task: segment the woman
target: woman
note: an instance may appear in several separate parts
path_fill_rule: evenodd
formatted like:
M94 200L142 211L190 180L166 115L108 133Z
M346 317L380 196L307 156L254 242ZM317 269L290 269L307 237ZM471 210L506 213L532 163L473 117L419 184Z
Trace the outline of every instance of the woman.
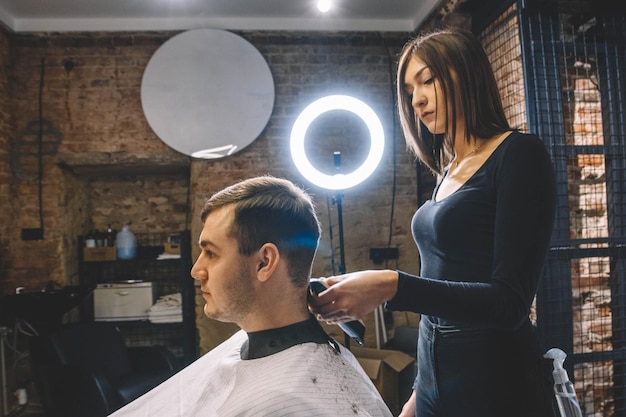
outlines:
M422 314L418 342L418 370L412 396L404 406L401 416L487 417L552 415L550 399L542 377L542 350L529 316L548 248L555 212L555 182L551 162L543 143L536 136L513 131L507 122L491 66L479 42L469 33L458 31L439 31L408 42L401 54L398 69L398 104L401 122L408 146L437 176L438 180L431 199L418 209L412 220L412 231L420 253L421 269L419 277L400 271L382 270L362 271L324 279L329 288L311 302L311 309L330 324L362 318L383 302L388 310L416 312Z

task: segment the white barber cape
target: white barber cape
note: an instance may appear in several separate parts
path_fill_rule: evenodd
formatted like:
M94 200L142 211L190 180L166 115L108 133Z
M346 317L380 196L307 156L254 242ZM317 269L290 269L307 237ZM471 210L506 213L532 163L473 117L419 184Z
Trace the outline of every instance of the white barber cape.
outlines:
M391 413L376 389L351 352L342 346L339 354L331 344L302 343L271 355L256 359L242 360L240 356L241 345L247 340L247 333L240 331L157 387L113 413L111 417L223 417L246 416L255 417L270 416L275 417L353 416L392 417Z

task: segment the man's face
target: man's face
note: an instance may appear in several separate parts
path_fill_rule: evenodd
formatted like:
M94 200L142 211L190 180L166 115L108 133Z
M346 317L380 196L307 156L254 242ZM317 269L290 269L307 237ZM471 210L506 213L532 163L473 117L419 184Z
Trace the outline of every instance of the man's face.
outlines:
M200 286L205 303L204 312L210 318L226 322L233 322L239 324L254 310L255 290L254 283L256 270L251 256L244 256L239 253L237 240L227 234L234 216L233 206L225 206L210 213L205 222L199 240L201 252L191 271L192 277L200 282Z

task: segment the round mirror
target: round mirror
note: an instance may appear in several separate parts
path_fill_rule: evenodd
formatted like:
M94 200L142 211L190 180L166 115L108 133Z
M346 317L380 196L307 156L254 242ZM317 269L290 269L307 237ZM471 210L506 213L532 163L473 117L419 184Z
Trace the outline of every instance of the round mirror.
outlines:
M274 103L274 82L266 61L257 49L245 39L228 31L212 29L195 29L178 34L167 41L156 51L149 61L143 75L141 89L141 100L144 113L150 126L158 137L176 151L197 158L219 158L241 151L258 137L265 127L271 115Z

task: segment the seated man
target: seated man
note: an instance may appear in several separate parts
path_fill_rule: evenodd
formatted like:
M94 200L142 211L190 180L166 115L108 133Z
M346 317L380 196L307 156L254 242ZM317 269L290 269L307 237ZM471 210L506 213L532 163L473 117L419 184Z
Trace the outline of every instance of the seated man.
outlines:
M307 304L307 286L320 235L320 227L311 198L302 190L287 180L270 177L257 177L235 184L213 195L205 204L201 217L204 225L199 242L202 251L191 271L193 278L199 281L205 304L204 311L207 316L217 320L236 323L242 330L156 388L112 414L116 417L158 416L167 417L211 416L391 416L389 409L351 352L331 338L309 312Z

